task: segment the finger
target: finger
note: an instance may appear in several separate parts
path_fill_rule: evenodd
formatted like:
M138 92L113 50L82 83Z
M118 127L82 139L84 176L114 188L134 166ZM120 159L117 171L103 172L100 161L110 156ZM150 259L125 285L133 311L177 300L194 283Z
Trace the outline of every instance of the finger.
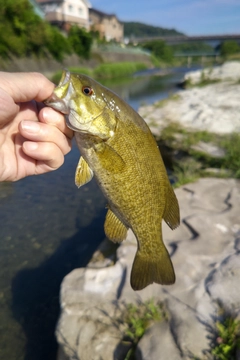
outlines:
M42 74L37 72L21 73L14 73L0 72L0 87L5 91L12 97L15 102L25 102L34 99L41 102L48 98L52 93L54 89L55 85Z
M39 116L39 120L44 123L52 125L56 127L69 138L72 139L73 137L73 131L67 127L64 115L57 111L49 107L45 107L40 111Z
M26 141L23 144L22 149L25 154L36 161L36 165L35 174L40 174L58 169L64 162L64 156L62 152L58 146L52 143L41 143Z
M19 130L21 135L28 140L35 142L46 142L55 144L62 152L65 156L71 149L71 143L70 139L65 136L57 127L42 123L28 120L23 120L19 125Z

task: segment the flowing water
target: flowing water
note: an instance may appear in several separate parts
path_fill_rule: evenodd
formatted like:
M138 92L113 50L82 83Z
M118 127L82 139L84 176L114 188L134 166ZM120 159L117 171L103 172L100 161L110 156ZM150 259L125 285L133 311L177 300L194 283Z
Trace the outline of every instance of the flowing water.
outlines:
M74 144L71 153L67 155L64 165L57 171L43 175L24 179L15 183L0 183L0 217L1 221L0 234L0 360L55 360L57 345L55 341L54 331L59 312L59 290L62 278L74 268L85 266L98 246L104 239L103 226L106 211L105 207L106 203L94 180L79 190L74 186L74 174L79 155L78 150ZM136 109L141 105L150 103L164 98L177 90L176 84L181 80L187 69L175 69L173 73L166 76L153 75L145 73L120 84L106 84L128 102Z

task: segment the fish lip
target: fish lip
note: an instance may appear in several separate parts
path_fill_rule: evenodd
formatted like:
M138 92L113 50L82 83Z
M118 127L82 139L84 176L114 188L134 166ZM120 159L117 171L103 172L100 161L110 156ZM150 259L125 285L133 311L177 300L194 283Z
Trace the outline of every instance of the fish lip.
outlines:
M63 100L58 97L54 92L49 98L44 101L45 105L46 105L64 114L68 115L70 113L70 109L69 108Z
M71 75L70 71L66 70L68 69L63 69L62 75L60 81L58 85L58 87L60 87L64 85L69 82L70 82Z

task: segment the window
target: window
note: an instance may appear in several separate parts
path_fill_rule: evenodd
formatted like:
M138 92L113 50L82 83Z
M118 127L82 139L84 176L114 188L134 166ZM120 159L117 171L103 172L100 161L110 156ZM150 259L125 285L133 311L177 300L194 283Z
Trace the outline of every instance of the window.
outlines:
M81 15L83 14L83 9L81 7L78 9L79 15Z
M68 5L68 9L70 13L71 12L73 11L73 6L72 5Z

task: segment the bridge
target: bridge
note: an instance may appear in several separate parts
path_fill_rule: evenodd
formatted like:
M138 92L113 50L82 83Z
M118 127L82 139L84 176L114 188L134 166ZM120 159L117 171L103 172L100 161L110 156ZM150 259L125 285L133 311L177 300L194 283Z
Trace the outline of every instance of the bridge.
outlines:
M176 44L190 42L211 42L216 41L221 42L227 40L233 40L240 41L240 34L224 34L220 35L208 35L188 36L184 35L176 36L167 36L137 37L130 37L131 42L140 43L153 40L163 40L168 44Z
M211 57L215 58L216 61L221 53L219 51L205 52L204 51L200 52L191 52L187 51L185 52L176 52L174 53L174 57L183 57L187 58L187 63L188 67L190 67L192 62L192 58L195 57L201 58L201 64L204 65L205 60L207 57Z

